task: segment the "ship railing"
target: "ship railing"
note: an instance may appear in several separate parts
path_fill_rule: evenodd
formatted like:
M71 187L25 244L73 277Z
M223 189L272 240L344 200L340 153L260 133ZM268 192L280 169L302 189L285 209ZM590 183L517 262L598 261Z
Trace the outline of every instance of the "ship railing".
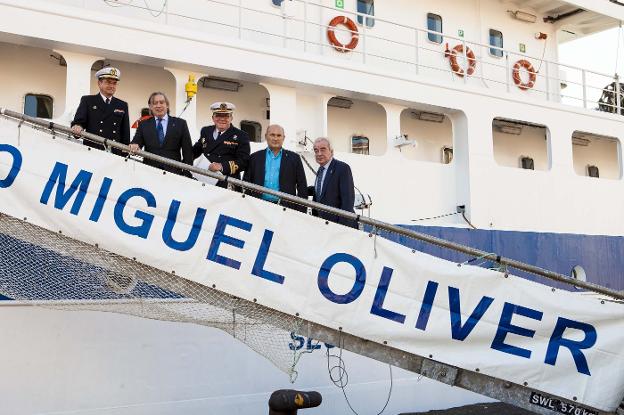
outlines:
M243 198L248 191L254 194L269 194L278 197L281 203L288 202L311 209L328 213L357 222L361 226L370 231L371 236L375 236L381 232L398 235L461 253L471 258L477 258L483 261L489 261L505 269L511 268L556 282L578 289L602 294L617 300L624 300L624 292L619 291L586 281L573 279L568 276L525 263L490 252L483 251L472 247L439 238L423 233L344 210L339 209L241 180L227 176L153 154L142 150L131 152L129 146L83 131L79 136L75 135L69 127L46 120L33 117L4 108L0 107L0 115L19 123L20 129L24 122L37 129L44 130L55 136L75 141L79 138L104 145L109 150L114 148L132 154L169 166L201 176L219 180L223 180L235 187L243 189Z
M545 100L588 109L600 109L615 113L622 113L619 82L615 82L616 92L608 87L614 83L614 76L520 52L468 40L462 37L405 24L359 12L322 4L314 0L283 0L290 9L274 7L264 10L249 5L258 3L241 0L230 2L222 0L206 0L206 4L215 6L213 19L174 10L168 2L164 2L162 9L150 8L148 3L130 2L118 5L143 11L169 25L179 24L180 20L193 22L221 28L218 32L232 35L244 40L251 34L256 42L264 42L310 53L318 53L347 61L396 67L398 74L449 74L451 81L537 97ZM358 47L346 53L333 53L335 47L327 42L326 33L329 26L324 21L329 14L347 16L356 21L361 20ZM471 76L458 77L444 58L447 43L449 48L462 44L464 53L457 54L457 59L462 68L466 68L468 61L466 54L467 46L474 51L478 70ZM514 83L512 74L514 62L525 58L535 66L536 83L530 90L519 89ZM271 20L270 29L260 26L258 16ZM392 33L393 37L377 34L381 25L387 33ZM444 42L438 43L429 40L430 36L439 36ZM597 102L604 94L611 95L611 100ZM492 51L502 52L502 57L492 56ZM367 27L367 21L374 21L374 27ZM338 27L335 32L349 32ZM224 13L224 9L229 9L235 13ZM528 75L523 71L522 75L525 79Z

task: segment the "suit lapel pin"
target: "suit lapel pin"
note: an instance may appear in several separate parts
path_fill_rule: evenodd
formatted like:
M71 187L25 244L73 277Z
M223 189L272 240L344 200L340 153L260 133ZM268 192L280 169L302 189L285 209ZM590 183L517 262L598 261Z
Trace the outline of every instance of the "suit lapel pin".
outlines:
M234 135L233 137L233 141L234 139L236 141L237 139L237 135Z
M97 106L93 106L94 111L96 108L97 110Z

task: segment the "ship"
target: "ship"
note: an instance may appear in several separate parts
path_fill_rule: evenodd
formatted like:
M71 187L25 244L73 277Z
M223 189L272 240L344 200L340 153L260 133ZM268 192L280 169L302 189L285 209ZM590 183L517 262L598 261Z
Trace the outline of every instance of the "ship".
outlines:
M412 231L455 242L617 291L624 290L624 238L621 138L624 134L621 85L618 76L559 63L559 44L617 27L624 18L624 3L604 0L441 0L437 2L390 0L50 0L0 0L0 72L5 80L0 106L68 126L83 95L97 92L96 71L111 65L123 73L116 96L128 102L131 116L138 120L151 92L161 91L170 96L172 113L186 119L195 142L201 127L211 123L210 103L224 101L236 104L234 124L250 135L253 151L265 148L264 133L270 123L284 126L286 148L298 152L305 162L309 184L314 182L313 139L328 136L338 158L351 166L356 186L356 212ZM308 413L408 413L485 402L491 398L431 380L354 353L337 354L339 347L293 332L277 354L302 353L296 364L297 380L222 330L198 325L143 319L131 315L35 306L6 297L1 306L3 335L2 365L8 375L0 383L4 395L1 414L264 414L270 392L291 386L322 392L324 405ZM449 261L464 263L475 258L389 232L379 236ZM187 96L189 82L198 86L196 96ZM335 370L348 372L348 386L344 374L336 382ZM3 124L1 134L14 134L14 129ZM544 280L521 273L525 279Z

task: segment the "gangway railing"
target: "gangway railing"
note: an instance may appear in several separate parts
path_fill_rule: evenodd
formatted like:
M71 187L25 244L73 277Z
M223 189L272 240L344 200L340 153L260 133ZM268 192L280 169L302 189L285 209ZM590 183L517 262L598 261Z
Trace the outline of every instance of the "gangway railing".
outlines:
M252 304L258 310L266 309L266 313L283 318L276 320L277 324L285 324L281 327L288 331L292 326L286 323L295 319L299 320L299 333L358 354L408 370L449 385L460 387L520 407L545 415L551 415L553 410L549 405L536 405L536 397L550 404L556 402L566 408L573 408L571 413L603 415L616 413L583 406L572 400L557 396L543 394L524 383L519 384L480 373L478 369L472 371L434 360L433 355L428 357L416 355L387 345L364 339L338 329L328 327L271 309L259 304ZM570 281L567 277L510 259L501 257L459 244L443 240L369 218L361 216L273 190L157 156L140 150L137 154L151 160L215 179L222 180L251 191L267 193L288 201L348 218L377 229L393 232L470 255L483 257L508 266L581 288L591 290L619 300L624 299L624 295L616 291L581 281ZM45 120L35 118L0 107L0 115L19 124L20 129L24 123L31 127L44 131L54 136L75 140L74 135L70 128ZM199 283L182 278L169 280L162 278L157 281L162 287L193 299L196 294L212 290ZM83 132L80 137L87 140L102 144L106 147L129 151L129 147L89 133ZM144 274L155 278L160 274L169 274L156 268ZM187 302L180 298L169 300L177 304ZM88 246L83 246L78 251L84 253ZM246 313L245 307L241 307L239 312ZM251 301L233 298L237 301L246 302ZM60 306L77 303L70 301ZM55 306L47 301L46 306Z
M360 46L334 58L366 64L397 65L404 74L448 74L452 82L473 84L489 89L509 92L517 88L512 76L515 61L528 60L534 64L536 81L534 87L518 92L553 102L558 102L577 107L601 110L607 109L613 113L623 113L619 93L613 103L598 105L599 96L612 92L607 88L614 80L614 75L553 61L542 56L516 51L455 36L347 9L343 9L314 0L286 0L284 6L293 12L273 6L265 10L250 5L243 0L232 2L220 0L206 0L206 8L212 7L216 12L203 17L198 9L194 15L167 2L157 8L140 2L114 3L114 13L123 13L123 7L146 13L146 17L171 26L182 25L186 22L198 23L201 31L211 32L211 27L218 28L213 32L222 35L230 35L246 41L253 34L253 42L275 45L291 50L328 55L336 48L326 41L326 32L330 27L323 19L326 13L345 16L365 22L369 19L375 22L375 27L368 27L366 23L358 25ZM448 42L449 46L461 45L464 51L455 56L464 69L473 58L466 56L467 47L474 51L478 70L471 76L457 77L445 58L445 46ZM98 8L85 1L82 7L92 10L102 10L102 3L98 2ZM263 19L275 19L265 26L258 24ZM433 36L444 40L439 43L428 40ZM379 26L384 26L387 30L380 35Z
M372 227L375 230L381 230L396 234L462 253L472 257L493 262L505 267L509 267L581 289L591 291L611 297L618 300L624 300L624 292L615 290L590 282L572 279L568 276L496 254L446 240L371 218L325 205L238 179L213 172L156 155L145 151L141 150L132 153L147 159L166 165L218 180L224 181L238 187L257 193L266 193L292 203L316 210L322 211L355 221L360 224ZM4 108L0 107L0 114L19 121L29 123L48 130L56 134L62 134L71 139L81 138L103 145L108 148L115 148L130 154L129 146L84 131L77 137L70 128L64 125L33 117Z

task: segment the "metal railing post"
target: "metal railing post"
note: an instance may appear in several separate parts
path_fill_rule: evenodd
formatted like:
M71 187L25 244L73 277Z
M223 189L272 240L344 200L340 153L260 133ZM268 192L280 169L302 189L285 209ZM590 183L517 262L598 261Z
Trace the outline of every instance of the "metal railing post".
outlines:
M325 11L321 8L320 7L319 14L319 21L318 25L319 31L319 42L320 54L324 56L325 50L324 39L323 34L327 31L328 27L327 26L323 24L324 12Z
M304 52L307 52L307 29L308 9L308 0L304 0L303 5L304 10L303 11L303 46Z
M549 62L545 62L545 71L546 91L546 97L547 101L550 101L551 94L550 87L549 64Z
M288 12L287 14L284 10L282 13L283 23L283 47L286 48L288 44ZM284 7L283 3L282 6Z
M363 17L362 34L362 40L363 40L362 44L363 52L363 63L367 63L367 23L366 18ZM357 13L356 15L356 21L359 16Z
M415 57L415 73L418 74L419 72L419 33L418 29L415 29L415 35L414 39L415 43L414 50L415 54L414 59Z
M583 107L586 108L587 108L587 86L586 75L586 71L584 68L582 71L582 87Z
M467 54L467 45L465 39L462 39L463 50L464 66L464 76L463 78L465 85L468 81L468 72L469 66Z
M242 0L239 0L238 3L238 38L241 39L242 39Z
M505 58L506 78L506 86L507 92L511 92L511 83L510 85L511 79L511 70L509 57L509 53L507 51L505 54Z
M619 76L616 72L615 76L615 80L616 106L616 113L618 114L622 114L621 107L621 88L619 80Z

